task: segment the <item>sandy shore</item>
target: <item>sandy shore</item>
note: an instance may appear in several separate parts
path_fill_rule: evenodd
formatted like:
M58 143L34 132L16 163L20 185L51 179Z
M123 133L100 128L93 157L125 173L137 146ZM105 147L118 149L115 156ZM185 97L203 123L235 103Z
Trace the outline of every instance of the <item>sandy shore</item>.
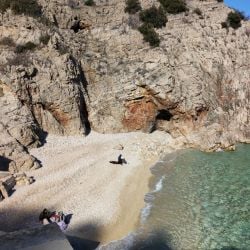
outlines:
M27 176L34 176L36 182L29 186L18 187L11 197L0 203L0 231L8 231L38 225L38 217L41 210L47 208L52 210L63 211L68 214L73 214L71 222L67 230L67 234L104 242L118 239L132 231L138 222L140 211L144 204L144 195L148 190L148 181L151 175L150 168L159 158L162 153L170 152L181 145L164 133L158 132L151 134L135 133L113 134L100 134L93 132L88 137L73 136L63 137L50 134L46 139L46 143L43 147L31 150L31 153L43 163L43 168L33 171L27 172ZM110 159L115 161L120 153L126 158L128 165L114 165L109 163ZM118 149L119 144L124 146L123 150Z

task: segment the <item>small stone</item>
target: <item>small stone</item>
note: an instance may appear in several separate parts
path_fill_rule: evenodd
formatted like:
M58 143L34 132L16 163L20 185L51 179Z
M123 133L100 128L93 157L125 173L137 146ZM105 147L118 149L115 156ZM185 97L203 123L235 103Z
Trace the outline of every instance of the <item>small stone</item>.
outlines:
M124 148L125 147L121 144L119 144L115 146L114 145L113 149L118 150L123 150Z
M35 181L33 177L29 177L28 180L30 185L31 184L35 182L33 181Z

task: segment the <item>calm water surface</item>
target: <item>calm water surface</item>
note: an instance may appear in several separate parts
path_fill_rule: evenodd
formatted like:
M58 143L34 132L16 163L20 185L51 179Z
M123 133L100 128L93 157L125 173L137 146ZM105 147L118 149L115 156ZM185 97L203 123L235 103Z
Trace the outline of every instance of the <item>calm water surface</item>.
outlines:
M190 150L180 151L170 155L167 155L164 160L158 163L151 169L155 177L150 183L152 192L146 195L145 198L147 205L142 211L140 227L137 232L130 235L121 241L114 244L108 249L127 249L131 250L140 249L150 249L154 250L167 249L179 250L184 249L191 250L250 250L250 145L238 145L236 152L228 152L206 153L195 150Z

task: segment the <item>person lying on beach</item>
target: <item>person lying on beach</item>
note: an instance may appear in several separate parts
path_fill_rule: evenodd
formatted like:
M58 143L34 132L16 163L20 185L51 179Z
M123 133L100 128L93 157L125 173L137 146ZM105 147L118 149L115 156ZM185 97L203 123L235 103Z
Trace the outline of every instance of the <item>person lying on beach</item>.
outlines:
M39 217L39 221L44 225L52 223L57 223L57 224L62 231L65 231L67 228L68 224L65 223L65 216L62 211L57 213L55 212L56 211L52 212L47 209L45 209L40 213Z
M45 224L52 223L52 222L50 218L51 216L52 218L53 213L56 213L54 212L50 212L49 210L45 209L40 213L39 217L39 221L43 224Z
M123 163L126 164L127 164L127 162L124 157L123 159L121 153L118 157L118 161L108 161L113 164L118 164L122 165Z

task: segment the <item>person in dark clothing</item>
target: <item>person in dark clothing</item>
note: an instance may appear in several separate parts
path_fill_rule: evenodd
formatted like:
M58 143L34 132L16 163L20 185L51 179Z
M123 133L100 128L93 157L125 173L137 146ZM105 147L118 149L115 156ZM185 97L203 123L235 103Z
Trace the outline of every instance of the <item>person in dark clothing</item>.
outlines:
M123 159L121 153L118 157L118 160L116 161L109 161L110 163L115 164L121 164L119 165L127 164L127 162L124 157Z
M50 217L51 218L54 213L55 215L55 212L51 212L47 209L46 208L40 213L39 218L39 220L42 224L45 219L50 223L51 223Z

